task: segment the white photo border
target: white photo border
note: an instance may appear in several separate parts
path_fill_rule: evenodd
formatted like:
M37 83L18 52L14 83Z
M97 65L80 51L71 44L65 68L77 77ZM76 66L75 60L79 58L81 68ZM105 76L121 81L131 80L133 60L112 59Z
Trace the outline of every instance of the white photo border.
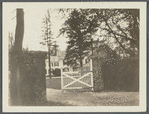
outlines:
M2 62L3 60L2 69L3 67L2 83L3 83L2 87L2 92L3 98L2 96L3 104L3 112L145 112L147 109L147 103L146 99L147 89L147 78L146 74L147 60L146 62L147 52L146 46L147 38L147 22L146 24L147 15L146 10L147 12L147 3L145 2L36 2L3 2L2 6L3 8L3 17L2 15L3 21L2 20L3 28L2 26L3 34L3 44L2 42L3 48L2 46L3 53L3 57ZM140 105L138 106L50 106L28 106L30 107L24 106L26 107L21 106L17 107L13 106L8 106L8 39L4 33L4 31L8 28L5 28L5 23L8 23L4 20L5 14L5 9L6 11L8 7L9 9L9 5L16 5L16 8L23 8L24 5L39 5L39 7L44 7L44 5L49 5L50 8L111 8L130 9L140 9L140 57L140 62L139 66L140 70L140 76L139 74L140 80L139 78L140 89L139 93L140 97Z

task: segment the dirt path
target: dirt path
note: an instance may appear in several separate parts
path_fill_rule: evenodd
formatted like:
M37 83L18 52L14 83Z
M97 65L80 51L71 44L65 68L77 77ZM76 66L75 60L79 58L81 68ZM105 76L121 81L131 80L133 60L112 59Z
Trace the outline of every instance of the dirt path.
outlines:
M68 104L76 106L138 106L139 104L139 93L137 92L102 92L98 93L88 92L72 92L64 91L53 89L47 88L47 100L50 101L59 102Z

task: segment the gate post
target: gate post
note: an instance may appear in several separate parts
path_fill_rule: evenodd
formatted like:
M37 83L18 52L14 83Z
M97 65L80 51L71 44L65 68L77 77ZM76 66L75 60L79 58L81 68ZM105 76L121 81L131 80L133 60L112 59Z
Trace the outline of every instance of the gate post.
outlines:
M102 91L104 87L103 77L103 73L102 72L101 67L103 63L103 58L106 58L107 56L106 52L105 52L104 48L100 48L102 49L98 49L95 53L93 57L93 77L94 75L93 79L94 85L94 90L95 92L100 91Z
M63 72L62 74L63 70L61 67L61 90L63 90Z

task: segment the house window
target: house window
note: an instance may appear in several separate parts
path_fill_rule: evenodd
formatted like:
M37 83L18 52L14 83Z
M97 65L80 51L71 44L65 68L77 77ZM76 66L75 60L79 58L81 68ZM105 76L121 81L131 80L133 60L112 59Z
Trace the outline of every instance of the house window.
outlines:
M56 62L55 61L54 66L59 66L59 64L60 63Z

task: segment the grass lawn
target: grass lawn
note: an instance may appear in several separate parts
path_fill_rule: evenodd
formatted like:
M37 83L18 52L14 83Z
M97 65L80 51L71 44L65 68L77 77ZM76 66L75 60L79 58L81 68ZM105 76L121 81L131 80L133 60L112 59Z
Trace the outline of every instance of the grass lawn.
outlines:
M47 100L52 103L51 104L50 106L139 106L139 93L137 92L100 92L96 93L90 92L74 92L64 91L53 89L47 88Z

